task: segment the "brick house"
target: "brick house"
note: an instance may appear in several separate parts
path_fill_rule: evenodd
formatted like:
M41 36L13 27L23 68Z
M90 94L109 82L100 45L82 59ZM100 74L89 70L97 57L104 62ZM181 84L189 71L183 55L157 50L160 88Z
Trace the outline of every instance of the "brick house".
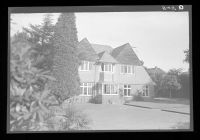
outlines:
M138 94L138 91L141 91L144 99L148 99L154 96L154 87L155 83L153 82L148 74L142 65L140 61L135 53L129 43L125 44L114 49L109 46L94 44L92 44L85 38L79 42L78 47L78 54L80 61L81 59L81 64L79 68L79 73L81 84L80 88L82 93L75 99L81 102L88 102L92 98L96 96L100 96L101 103L123 103L123 101L132 99L134 94Z

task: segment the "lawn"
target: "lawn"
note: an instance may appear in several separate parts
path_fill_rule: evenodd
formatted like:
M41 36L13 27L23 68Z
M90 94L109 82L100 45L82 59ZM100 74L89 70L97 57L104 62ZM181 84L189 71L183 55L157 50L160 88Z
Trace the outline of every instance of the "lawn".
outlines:
M75 107L83 111L88 117L91 121L91 122L90 126L92 130L139 130L154 129L152 130L159 129L176 129L179 127L174 127L178 124L187 123L190 121L190 116L188 115L169 112L161 111L157 109L152 109L142 108L131 106L124 105L104 104L96 104L87 103L83 104L75 104Z

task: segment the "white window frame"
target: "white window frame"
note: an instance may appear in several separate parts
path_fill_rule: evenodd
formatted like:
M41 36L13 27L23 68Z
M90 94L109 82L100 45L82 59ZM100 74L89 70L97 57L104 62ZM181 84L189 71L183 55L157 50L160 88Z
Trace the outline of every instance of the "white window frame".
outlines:
M103 63L104 68L103 71L101 66L100 70L101 68L101 72L106 72L113 73L114 72L114 68L113 64L107 63ZM108 69L109 69L111 70L106 70L106 65ZM111 66L110 68L108 67ZM101 65L102 65L102 64L101 63Z
M133 69L134 71L134 66L132 65L120 65L120 74L130 74L134 74ZM125 73L125 67L127 67L127 72ZM130 69L130 72L128 72L128 69Z
M93 92L92 90L93 84L91 83L86 83L86 85L84 85L85 83L84 81L82 84L81 82L80 88L82 88L81 95L83 96L92 96ZM84 88L87 88L87 94L85 95L84 92ZM89 95L89 88L91 88L92 93L90 94L92 95Z
M118 85L114 85L114 84L105 84L103 85L104 87L103 87L103 93L104 95L118 95L118 92L115 94L115 88L117 88L116 91L118 91ZM107 85L109 86L109 89L110 89L110 93L108 94L105 93L105 87ZM113 90L112 90L112 87L113 87ZM113 92L112 92L113 91Z
M124 85L123 86L123 95L126 97L131 97L131 85L130 84L126 84ZM127 95L125 95L125 91L124 93L125 88L127 90ZM130 95L128 95L128 91L130 90ZM125 87L125 86L126 86L127 87ZM130 86L130 87L129 88L129 86Z
M143 89L143 91L142 96L145 97L149 97L149 86L147 84Z
M88 71L92 70L92 63L89 61L82 61L83 65L83 69L82 70L80 65L79 69L81 71ZM82 65L82 64L81 63L81 65ZM91 67L90 68L90 66L91 66Z

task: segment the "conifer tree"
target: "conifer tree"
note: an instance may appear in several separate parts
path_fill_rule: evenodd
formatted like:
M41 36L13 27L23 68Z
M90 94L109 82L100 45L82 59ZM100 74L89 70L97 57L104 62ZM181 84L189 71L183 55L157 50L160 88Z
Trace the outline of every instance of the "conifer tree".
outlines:
M58 81L52 85L55 92L61 100L62 101L75 95L79 94L79 90L80 86L79 79L78 71L79 61L77 54L77 43L78 45L77 31L75 21L75 17L74 13L62 13L59 17L55 27L54 40L54 51L53 68L53 72L55 77Z

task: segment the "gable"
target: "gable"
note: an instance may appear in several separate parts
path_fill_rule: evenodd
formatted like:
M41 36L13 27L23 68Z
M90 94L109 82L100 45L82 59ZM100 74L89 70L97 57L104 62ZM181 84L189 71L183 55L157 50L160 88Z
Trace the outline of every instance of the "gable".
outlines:
M139 59L133 50L129 43L125 44L119 47L114 49L111 54L118 62L124 64L136 65L140 66L138 65L142 65Z
M103 62L114 63L118 63L110 54L105 51L103 52L102 52L98 54L99 56L99 62Z
M96 61L98 58L98 56L94 50L89 42L85 37L84 39L79 42L78 47L78 55L79 59L84 60L92 61Z

